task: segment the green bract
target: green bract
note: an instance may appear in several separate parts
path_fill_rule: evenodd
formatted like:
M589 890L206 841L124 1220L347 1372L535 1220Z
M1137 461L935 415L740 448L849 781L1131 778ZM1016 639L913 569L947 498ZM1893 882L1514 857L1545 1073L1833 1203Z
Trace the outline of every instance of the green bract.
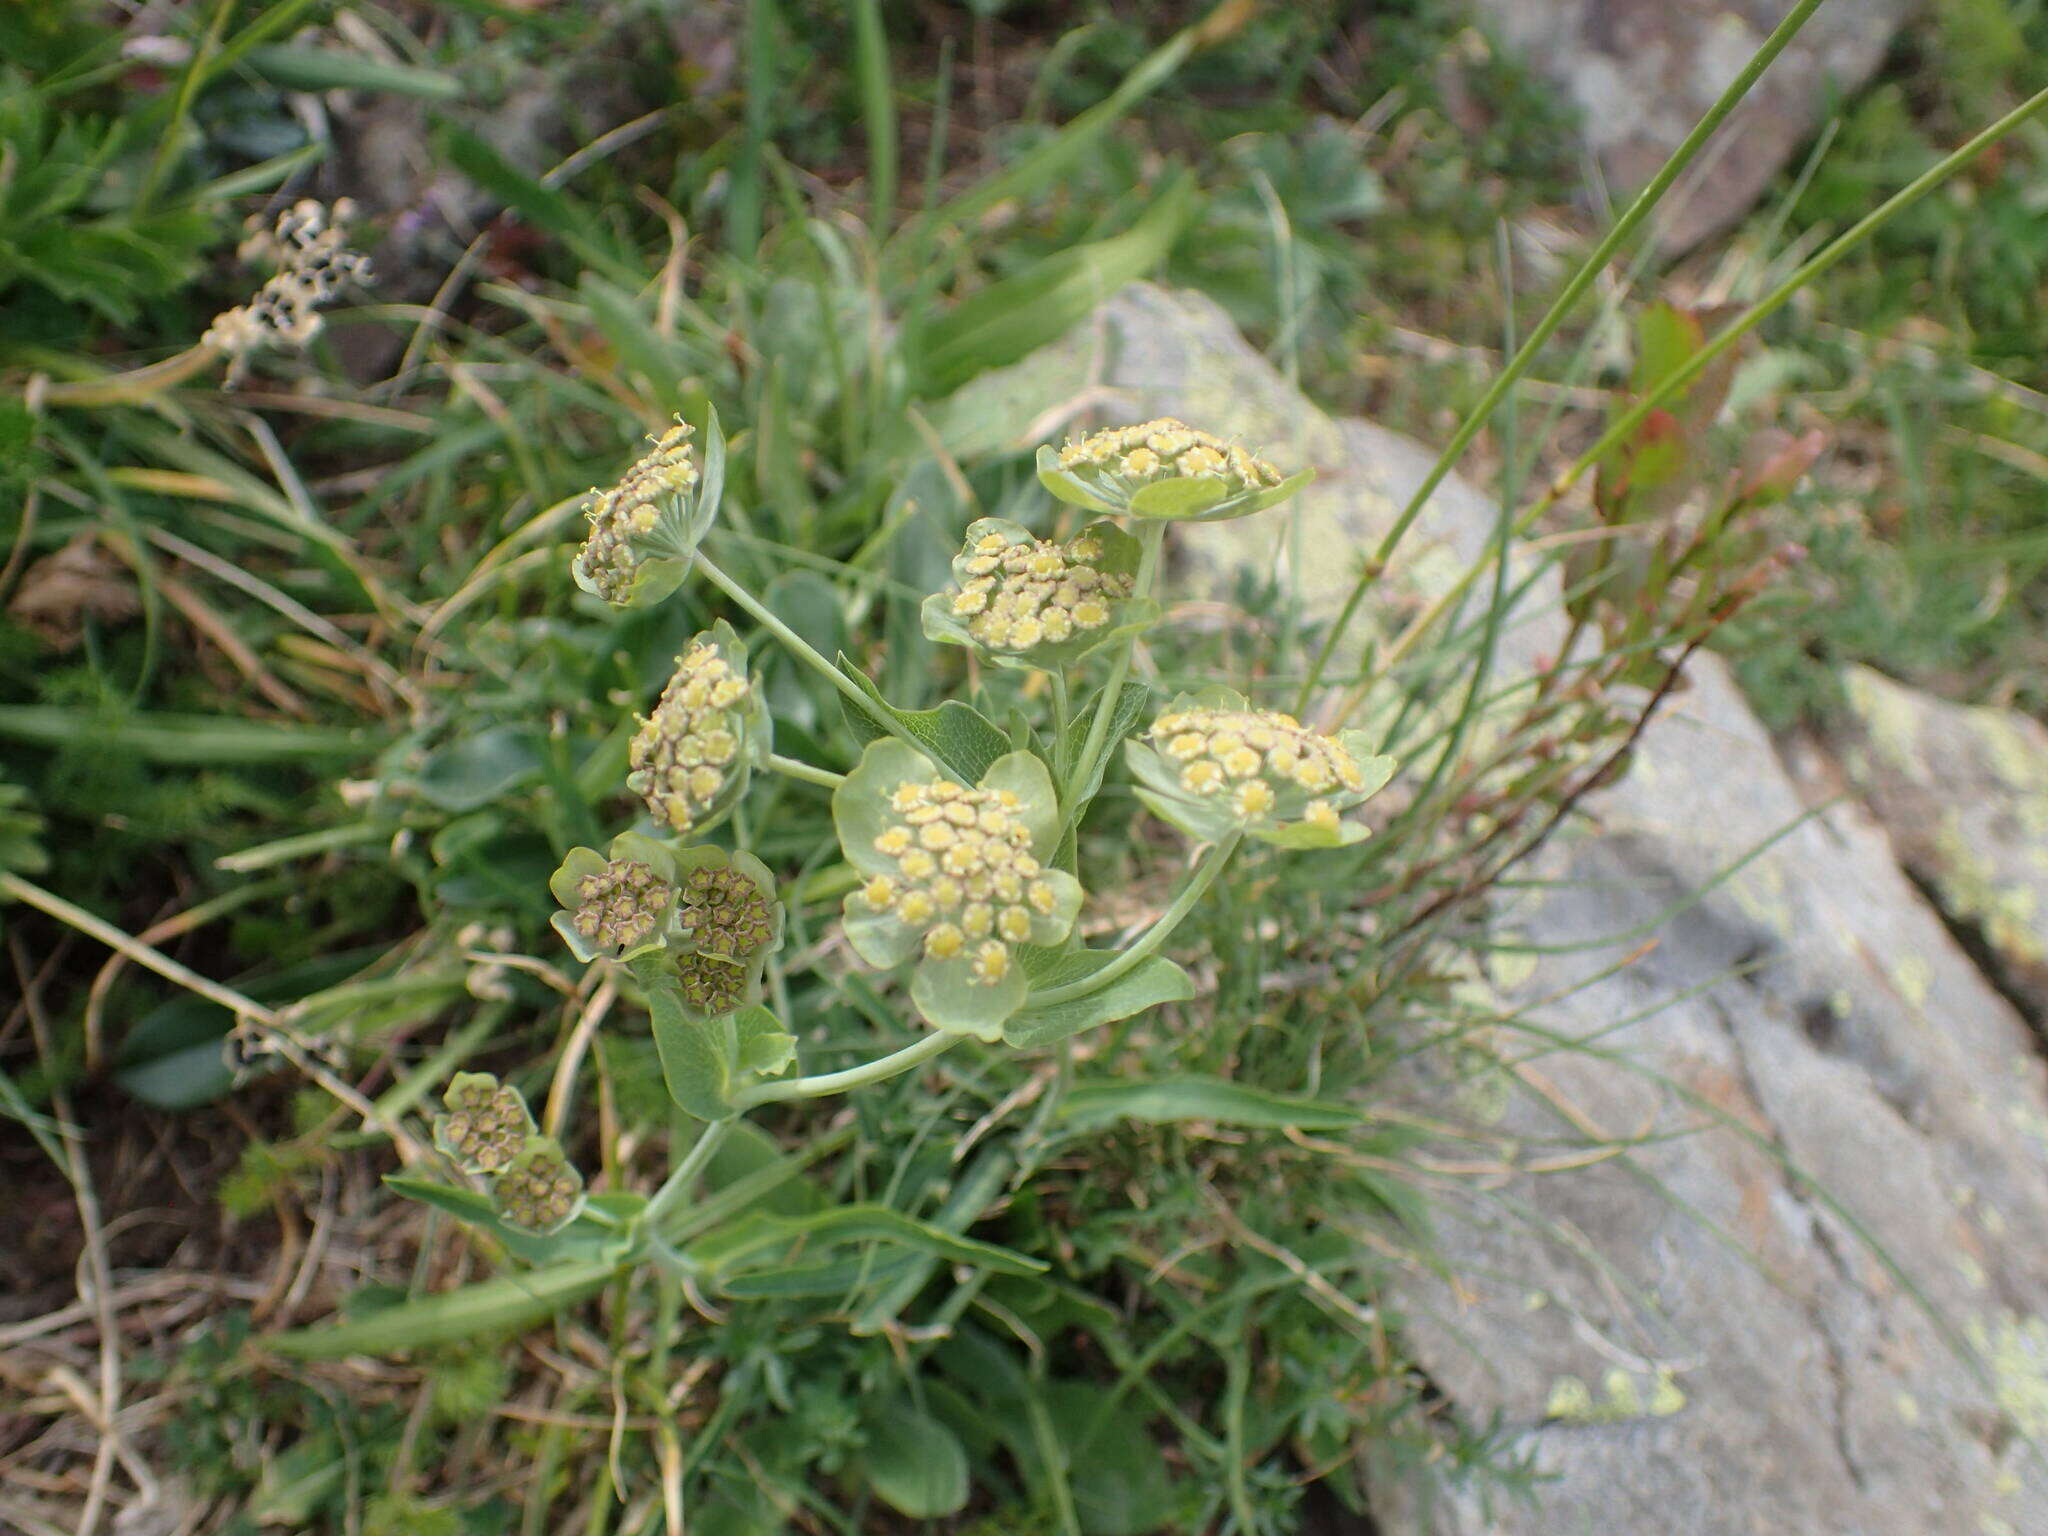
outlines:
M544 1236L560 1229L574 1217L583 1204L583 1179L554 1138L535 1134L527 1136L518 1152L492 1183L491 1200L499 1216L510 1225Z
M678 882L671 946L685 1015L700 1020L728 1015L759 1001L766 960L783 942L783 912L770 869L750 853L700 845L683 850L676 858Z
M922 608L924 634L935 641L969 646L1000 665L1053 670L1069 666L1103 643L1137 632L1157 621L1158 604L1131 596L1142 550L1137 540L1107 521L1095 523L1064 544L1038 540L1019 523L990 516L969 525L961 553L952 561L956 587L929 597Z
M1049 445L1038 450L1037 467L1040 480L1057 498L1088 510L1162 520L1219 521L1250 515L1287 499L1314 477L1310 469L1285 478L1272 464L1234 445L1167 417L1141 424L1099 431L1054 451Z
M1023 1005L1029 988L1016 945L1057 945L1069 935L1084 894L1074 876L1049 866L1061 822L1050 776L1039 758L1019 751L998 759L972 790L934 776L930 763L908 746L892 738L870 743L858 767L833 793L834 822L847 860L867 879L845 902L845 931L853 949L870 964L887 967L917 958L910 996L924 1018L939 1029L995 1041L1004 1022Z
M628 787L644 799L654 820L679 835L702 831L726 815L745 789L752 768L769 753L771 726L758 681L747 674L747 652L731 627L722 620L690 642L652 714L640 719L640 728L630 744Z
M447 1112L434 1118L434 1144L467 1172L491 1174L508 1167L535 1129L534 1121L522 1095L489 1073L457 1072L442 1096Z
M593 488L586 516L592 527L571 568L578 586L618 607L652 604L673 593L687 576L698 545L715 516L722 489L724 452L715 412L708 421L705 465L701 475L688 442L693 429L680 421L657 437L649 437L654 447L633 465L616 485L604 490Z
M563 908L551 921L578 959L587 963L603 956L626 961L665 946L676 894L676 859L664 845L639 834L627 833L614 839L605 855L585 846L572 849L549 881L550 890Z
M1219 687L1175 698L1146 734L1125 744L1127 760L1140 785L1138 797L1159 816L1195 838L1212 842L1237 831L1282 847L1330 847L1356 842L1369 834L1365 825L1341 821L1340 813L1366 800L1392 777L1394 758L1372 755L1363 732L1343 732L1332 739L1305 728L1289 714L1251 709L1241 695Z

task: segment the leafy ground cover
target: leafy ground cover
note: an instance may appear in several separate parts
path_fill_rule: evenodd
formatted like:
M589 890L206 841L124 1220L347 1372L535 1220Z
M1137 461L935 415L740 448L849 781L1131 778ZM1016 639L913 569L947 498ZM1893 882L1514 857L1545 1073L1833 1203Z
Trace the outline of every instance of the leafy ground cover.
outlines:
M730 442L721 567L826 656L845 650L905 707L933 706L966 675L918 624L972 515L1041 516L1021 426L946 406L973 376L1012 360L1145 274L1213 292L1283 368L1340 406L1448 438L1563 275L1503 269L1503 221L1534 220L1587 244L1568 203L1570 125L1440 0L1380 8L1230 6L1177 32L1179 7L932 11L760 1L681 18L659 7L285 5L175 9L151 39L79 3L14 8L0 136L32 168L0 195L0 866L64 905L4 910L16 1001L0 1023L8 1181L26 1192L24 1239L0 1261L35 1307L0 1322L8 1512L25 1530L110 1522L114 1505L158 1495L188 1530L672 1529L686 1506L694 1529L1299 1530L1419 1461L1466 1470L1504 1498L1529 1477L1487 1427L1461 1426L1404 1358L1380 1299L1388 1266L1429 1262L1416 1128L1346 1107L1371 1101L1417 1012L1453 1013L1474 960L1454 921L1494 860L1464 724L1396 708L1407 753L1438 771L1366 851L1247 862L1185 933L1204 999L1089 1038L1072 1056L982 1055L825 1112L790 1107L729 1142L707 1171L707 1208L770 1186L766 1210L801 1221L828 1202L879 1202L932 1228L1044 1257L1051 1280L863 1250L819 1275L791 1263L722 1298L610 1277L488 1293L498 1311L400 1309L485 1280L504 1255L380 1182L426 1154L421 1122L452 1070L490 1069L521 1088L597 1182L644 1187L691 1134L605 968L572 965L549 929L548 875L568 846L603 843L626 809L622 711L647 706L682 642L734 614L700 584L669 608L617 618L576 593L566 556L585 495L675 416L717 408ZM1844 444L1811 488L1769 515L1815 553L1800 584L1721 632L1783 718L1826 706L1817 653L2035 703L2040 143L2023 135L1837 268L1744 360L1751 417L1803 429L1824 415ZM2031 16L1950 4L1937 41L1852 106L1825 151L1725 248L1660 281L1743 299L2034 84ZM417 235L304 352L265 353L226 388L219 357L176 373L213 316L249 294L231 251L244 213L312 188L349 192L351 159L377 131L481 194L470 203L427 177L368 218ZM1568 337L1481 451L1510 491L1580 454L1608 416L1593 357L1655 351L1619 319ZM783 877L788 952L829 947L844 874L819 785L766 781L732 832ZM828 1066L902 1038L901 1009L853 971L783 978L777 1004ZM858 747L838 697L770 649L778 751L848 769ZM1098 816L1080 856L1128 927L1165 903L1174 851ZM1305 669L1300 655L1188 642L1159 652L1163 683L1220 674L1284 706ZM1417 703L1491 645L1483 605L1397 668L1393 697ZM337 1311L368 1353L275 1337ZM1570 781L1536 760L1510 791L1568 805ZM1276 635L1296 633L1287 592L1246 593ZM1382 926L1348 924L1346 892L1388 893ZM150 973L168 955L212 994Z

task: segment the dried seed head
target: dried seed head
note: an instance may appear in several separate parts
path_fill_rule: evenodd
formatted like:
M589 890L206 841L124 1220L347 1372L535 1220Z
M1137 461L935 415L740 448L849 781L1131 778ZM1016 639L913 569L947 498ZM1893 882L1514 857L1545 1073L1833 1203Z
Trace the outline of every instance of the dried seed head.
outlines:
M530 1134L505 1168L492 1183L491 1196L498 1214L510 1225L542 1235L557 1230L574 1215L582 1199L583 1179L553 1138Z
M487 1073L458 1073L442 1096L447 1112L434 1119L434 1143L468 1171L488 1174L500 1171L513 1161L535 1126L522 1094Z
M616 952L635 948L653 935L675 898L675 888L646 864L633 859L613 859L597 872L583 877L576 888L579 902L570 919L574 927L595 947Z
M701 953L729 962L743 962L771 947L776 937L774 899L743 871L726 865L690 868L682 880L676 919L679 939Z
M345 228L355 209L346 198L329 208L311 199L297 202L267 229L253 219L239 253L244 261L266 260L276 268L248 303L218 314L202 337L202 343L232 358L231 378L240 374L249 355L265 346L303 348L319 333L322 323L318 310L350 284L366 283L371 275L369 258L346 247Z
M894 861L898 874L872 876L848 904L886 915L922 936L922 954L937 961L969 956L973 982L992 985L1007 976L1012 960L1009 945L1030 940L1034 915L1049 919L1061 904L1059 886L1031 851L1032 835L1021 815L1022 803L1014 791L964 787L948 782L901 783L889 798L890 823L874 840L874 849Z
M703 952L679 956L676 962L676 978L685 1002L698 1015L714 1018L735 1012L751 1002L752 980L750 967L713 953Z
M629 469L617 484L605 490L593 489L585 515L592 528L573 566L580 584L609 602L626 603L633 593L639 567L649 558L674 558L677 552L656 541L667 498L689 495L698 484L699 474L689 442L693 428L680 421L658 436L649 436L653 447Z
M655 821L680 835L690 831L709 816L746 771L741 748L751 726L746 705L753 699L754 683L710 640L700 638L681 658L652 715L641 719L640 728L630 745L628 786L645 800Z

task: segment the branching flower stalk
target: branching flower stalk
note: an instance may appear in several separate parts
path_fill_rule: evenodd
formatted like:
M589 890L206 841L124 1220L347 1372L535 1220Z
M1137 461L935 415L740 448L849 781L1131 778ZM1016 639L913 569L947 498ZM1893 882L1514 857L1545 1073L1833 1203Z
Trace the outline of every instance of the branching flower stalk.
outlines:
M1074 936L1087 893L1062 850L1104 776L1138 638L1161 620L1153 595L1172 523L1256 514L1305 484L1235 445L1166 419L1097 434L1040 456L1040 478L1055 497L1100 515L1064 540L990 517L965 529L950 585L923 605L926 634L1007 670L1046 673L1055 716L1052 743L1019 748L967 702L918 716L896 709L847 665L833 663L701 549L723 498L725 446L714 417L665 429L615 486L589 494L589 535L572 566L578 587L614 610L641 608L670 598L694 571L847 702L849 723L870 739L846 774L774 752L765 695L742 637L723 621L686 643L660 696L632 733L624 785L646 812L604 849L572 848L551 880L558 932L580 962L623 966L646 1003L670 1096L707 1127L656 1194L636 1211L589 1203L560 1146L536 1134L521 1097L493 1079L465 1074L450 1087L436 1142L464 1174L487 1182L496 1219L527 1243L582 1226L636 1244L687 1201L738 1116L764 1106L852 1092L910 1072L973 1037L987 1047L1040 1048L1194 990L1163 950L1247 838L1284 848L1335 847L1365 834L1342 816L1387 781L1393 766L1356 737L1327 738L1220 689L1174 701L1125 746L1142 802L1204 850L1156 922L1125 947L1094 951ZM716 840L759 768L829 791L845 870L843 938L865 964L907 975L906 1000L927 1029L897 1050L837 1071L797 1074L798 1034L763 999L763 971L783 938L783 902L775 874L749 852ZM1086 666L1103 665L1099 697L1075 752L1069 689ZM685 1274L693 1260L657 1244L649 1254Z

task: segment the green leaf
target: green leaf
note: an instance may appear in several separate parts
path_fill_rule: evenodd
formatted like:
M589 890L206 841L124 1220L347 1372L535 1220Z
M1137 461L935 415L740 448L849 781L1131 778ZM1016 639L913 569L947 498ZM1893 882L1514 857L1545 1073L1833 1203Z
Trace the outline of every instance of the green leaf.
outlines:
M780 1074L794 1060L795 1042L771 1011L757 1004L731 1016L700 1022L691 1019L670 987L657 979L648 987L648 1003L655 1041L672 1101L691 1115L711 1122L731 1117L733 1092L751 1077Z
M928 1519L951 1515L965 1507L969 1494L967 1455L956 1436L943 1424L901 1397L866 1417L863 1468L870 1486L881 1501L909 1518Z
M273 45L251 49L244 60L254 75L288 89L315 91L338 89L373 91L452 102L463 95L463 85L454 75L414 66L383 61L346 50Z
M625 289L638 289L647 276L620 255L611 235L587 208L515 168L490 144L469 131L453 130L447 140L448 159L492 198L510 207L535 227L562 239L577 255Z
M1270 1129L1293 1128L1328 1131L1352 1128L1364 1123L1366 1114L1350 1106L1313 1098L1272 1093L1208 1077L1192 1076L1172 1079L1083 1084L1072 1089L1060 1107L1061 1118L1080 1129L1095 1129L1123 1118L1157 1124L1197 1121L1247 1128Z
M504 1276L384 1309L355 1321L277 1335L266 1341L271 1349L294 1358L319 1359L358 1354L381 1354L522 1329L599 1292L618 1270L610 1260L578 1260Z
M394 1192L441 1211L488 1234L520 1260L534 1265L575 1258L618 1260L625 1235L579 1217L560 1231L543 1236L524 1231L501 1220L489 1197L468 1188L402 1175L385 1175L383 1183Z
M876 686L843 652L838 657L838 667L911 736L969 784L977 783L992 765L1012 749L1007 736L988 719L964 703L951 699L932 711L898 711L885 700ZM888 734L875 719L841 698L847 728L861 746Z
M1154 955L1097 992L1062 1003L1035 1008L1028 1003L1004 1024L1003 1039L1015 1048L1032 1049L1049 1045L1101 1024L1127 1018L1163 1003L1188 1000L1194 996L1194 984L1181 967L1166 958ZM1025 968L1035 989L1043 990L1083 979L1118 958L1113 951L1053 951L1038 949L1025 951Z
M1146 1536L1167 1526L1176 1509L1170 1477L1161 1449L1148 1431L1142 1412L1127 1404L1108 1406L1109 1391L1088 1381L1052 1381L1040 1387L1040 1399L1066 1453L1073 1500L1084 1536Z
M303 1530L311 1525L315 1516L343 1487L350 1457L333 1434L316 1433L275 1456L265 1458L244 1517L260 1526L280 1525Z
M441 809L460 814L477 810L539 776L546 763L539 735L527 727L507 724L490 728L473 735L461 737L429 755L414 780L421 797Z
M377 737L355 731L252 720L238 717L160 712L126 712L111 715L54 705L0 705L0 737L54 747L90 741L96 750L167 764L210 767L282 763L324 758L352 758L367 755L379 745Z
M1092 799L1099 789L1109 760L1118 745L1135 731L1153 699L1153 691L1149 684L1139 681L1127 681L1122 686L1104 743L1103 757L1093 767L1086 781L1079 786L1076 798L1084 803ZM1070 781L1088 732L1087 726L1101 702L1102 691L1098 689L1081 707L1075 716L1074 726L1056 746L1056 778L1061 785Z
M1124 234L1061 251L1034 264L1024 272L988 285L951 310L909 328L904 341L913 394L927 399L947 394L980 372L1014 362L1082 320L1102 302L1148 272L1167 255L1191 213L1194 191L1190 178L1178 177L1138 222Z

